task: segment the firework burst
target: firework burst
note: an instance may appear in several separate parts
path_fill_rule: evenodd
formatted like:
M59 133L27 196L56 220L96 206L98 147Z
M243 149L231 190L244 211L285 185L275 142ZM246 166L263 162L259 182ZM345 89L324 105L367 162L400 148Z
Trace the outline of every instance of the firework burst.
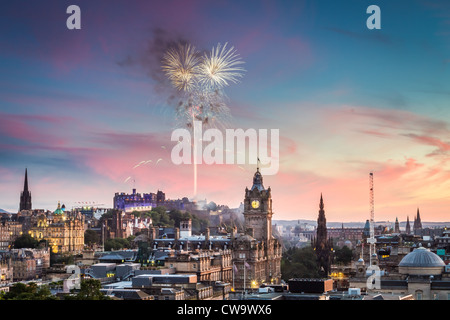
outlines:
M176 107L177 126L192 128L194 121L201 121L203 125L207 127L222 128L226 127L231 119L229 109L226 103L226 97L222 89L232 83L237 83L242 74L245 70L240 66L243 62L233 47L227 49L227 43L224 45L219 44L209 52L200 55L198 51L192 46L188 44L178 46L167 51L163 58L162 67L166 75L173 85L182 95Z
M198 74L198 65L200 61L200 56L194 47L188 44L184 45L179 44L178 48L172 48L167 51L163 58L163 65L162 67L168 78L172 83L174 87L181 91L191 91L195 85Z
M217 47L212 49L210 53L205 53L198 68L199 78L200 85L213 89L212 90L220 89L229 85L230 82L237 83L245 70L239 66L243 63L233 46L227 50L227 43L223 46L219 43Z

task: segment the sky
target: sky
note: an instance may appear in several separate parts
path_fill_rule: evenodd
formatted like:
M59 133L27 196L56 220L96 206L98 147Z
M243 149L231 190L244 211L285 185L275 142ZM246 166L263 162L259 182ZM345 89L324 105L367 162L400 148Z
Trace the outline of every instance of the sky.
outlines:
M193 165L175 165L171 159L171 133L176 127L170 84L161 74L161 53L171 44L181 41L190 43L199 49L209 51L219 43L233 46L244 62L245 72L240 82L225 88L231 119L230 128L278 129L280 137L279 172L264 177L264 185L272 190L274 220L317 219L321 193L324 199L327 220L347 222L370 219L369 173L374 172L375 220L396 221L413 220L418 207L423 221L450 221L450 2L436 0L386 1L382 0L302 1L188 1L139 1L135 0L53 1L6 1L0 7L0 208L17 213L26 167L34 208L55 210L59 201L71 209L85 201L112 208L114 192L130 192L134 188L143 193L164 190L167 199L194 198ZM251 187L256 165L218 164L197 166L197 198L236 208L244 200L245 187ZM68 30L66 8L73 3L81 8L81 29ZM381 13L381 29L367 29L367 6L377 4ZM137 167L144 160L153 160Z

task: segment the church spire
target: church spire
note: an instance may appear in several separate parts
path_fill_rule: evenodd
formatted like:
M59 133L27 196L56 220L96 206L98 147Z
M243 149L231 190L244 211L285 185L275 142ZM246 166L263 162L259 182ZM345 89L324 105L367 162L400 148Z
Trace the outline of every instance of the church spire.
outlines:
M28 192L28 184L27 171L27 167L25 171L24 187L24 191Z
M32 209L31 198L31 194L29 191L28 186L27 167L25 171L24 187L23 192L21 192L20 198L20 202L19 211L26 210L30 210Z
M409 216L407 216L406 231L405 229L406 234L410 234L411 233L411 229L410 225Z

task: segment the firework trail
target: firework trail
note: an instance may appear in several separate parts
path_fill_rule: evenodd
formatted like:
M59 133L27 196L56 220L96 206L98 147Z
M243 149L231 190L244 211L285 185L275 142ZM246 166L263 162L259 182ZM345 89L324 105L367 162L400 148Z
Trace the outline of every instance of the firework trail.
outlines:
M227 43L223 46L219 43L216 47L202 55L192 46L188 44L169 49L163 57L162 68L175 89L184 94L175 109L177 126L193 130L194 121L201 121L202 125L208 128L226 128L231 118L229 109L226 103L227 97L222 89L232 83L237 83L245 70L239 65L243 63L233 46L227 50ZM197 194L197 165L196 152L194 143L194 199Z

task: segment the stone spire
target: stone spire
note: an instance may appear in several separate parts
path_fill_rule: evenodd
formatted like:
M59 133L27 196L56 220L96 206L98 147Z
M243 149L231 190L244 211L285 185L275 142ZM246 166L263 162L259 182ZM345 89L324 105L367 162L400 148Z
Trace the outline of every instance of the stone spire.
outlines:
M316 237L314 245L318 263L319 269L319 273L323 276L328 276L330 269L331 262L330 258L331 246L331 240L327 236L326 218L325 215L323 198L321 193L319 208L319 213L317 221L317 226Z
M406 234L411 234L411 228L409 218L409 216L407 216L406 231L405 229Z
M420 215L419 208L417 208L417 214L415 218L414 223L413 230L415 235L421 235L422 229L422 225Z
M24 188L22 192L21 191L20 202L19 211L26 210L30 210L32 209L31 198L31 194L29 191L28 187L27 168L25 171Z

